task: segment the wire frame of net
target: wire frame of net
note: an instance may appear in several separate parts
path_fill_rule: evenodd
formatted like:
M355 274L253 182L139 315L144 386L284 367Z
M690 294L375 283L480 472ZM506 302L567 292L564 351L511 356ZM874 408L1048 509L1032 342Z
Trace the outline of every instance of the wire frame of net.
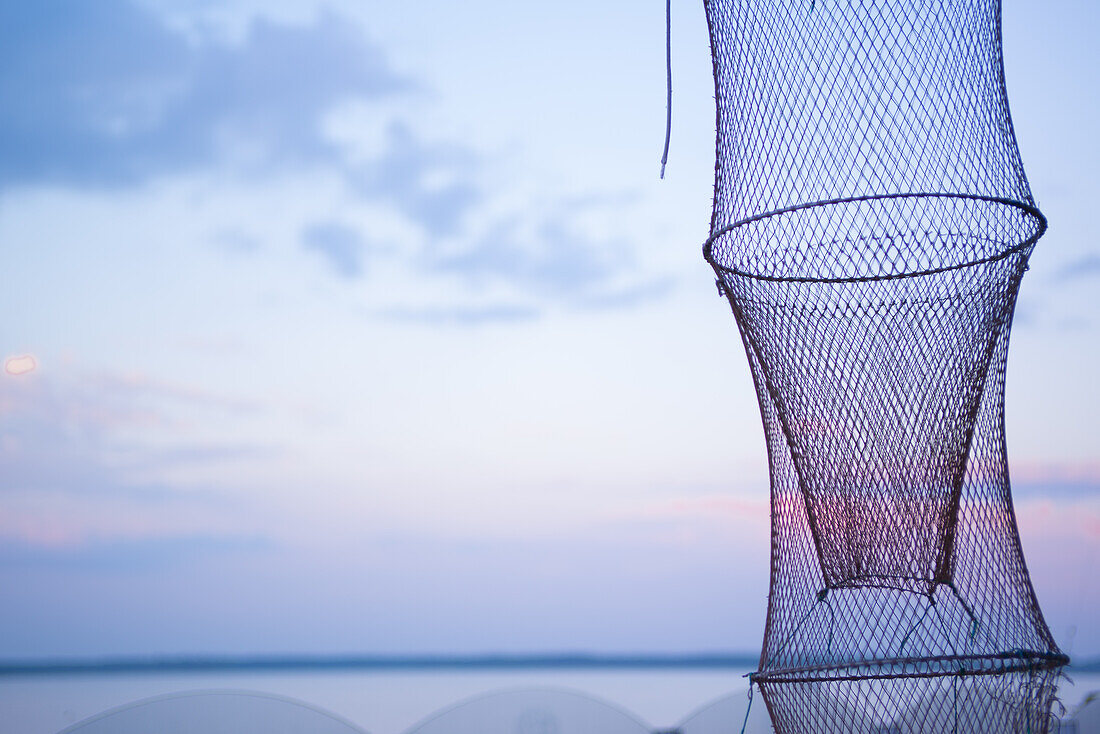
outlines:
M1008 108L1001 55L1000 0L705 0L717 97L717 158L711 234L703 249L736 316L757 390L770 461L772 517L771 588L758 682L778 732L1047 732L1057 676L1065 662L1041 615L1024 562L1011 501L1004 430L1004 380L1010 329L1021 276L1047 222L1035 205L1019 156Z

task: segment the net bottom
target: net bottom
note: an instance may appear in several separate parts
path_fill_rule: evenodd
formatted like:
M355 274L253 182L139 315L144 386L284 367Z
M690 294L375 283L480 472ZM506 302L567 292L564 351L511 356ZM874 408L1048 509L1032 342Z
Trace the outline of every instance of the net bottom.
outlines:
M783 680L758 681L777 732L784 734L914 734L921 733L982 734L990 732L1041 734L1053 731L1052 708L1059 669L1041 669L982 675L956 674L927 677L903 676L887 678L803 681Z

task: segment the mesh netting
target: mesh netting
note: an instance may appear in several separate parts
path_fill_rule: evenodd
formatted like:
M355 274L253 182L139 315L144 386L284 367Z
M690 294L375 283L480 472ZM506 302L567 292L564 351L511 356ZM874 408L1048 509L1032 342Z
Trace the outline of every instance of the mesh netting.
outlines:
M771 591L760 669L755 676L779 732L1045 731L1058 671L1065 662L1041 616L1022 556L1010 496L1003 422L1004 379L1009 333L1018 287L1032 248L1047 226L1032 198L1015 143L1003 81L998 0L707 0L718 113L715 204L705 253L737 318L760 400L772 476Z

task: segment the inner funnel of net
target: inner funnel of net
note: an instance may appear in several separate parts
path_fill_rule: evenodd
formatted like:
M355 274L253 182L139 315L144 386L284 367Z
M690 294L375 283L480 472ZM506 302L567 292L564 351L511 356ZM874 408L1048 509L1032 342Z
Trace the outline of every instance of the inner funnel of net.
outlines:
M903 195L858 198L811 204L753 218L720 231L707 248L760 369L763 385L776 410L804 500L825 587L882 587L928 594L953 579L955 533L975 423L996 343L1009 326L1017 288L1032 246L1044 229L1044 220L1032 206L1011 201L960 195Z

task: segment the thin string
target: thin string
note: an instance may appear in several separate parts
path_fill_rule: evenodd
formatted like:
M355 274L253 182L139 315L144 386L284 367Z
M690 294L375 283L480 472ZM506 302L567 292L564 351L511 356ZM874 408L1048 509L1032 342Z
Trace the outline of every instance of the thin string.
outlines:
M765 667L770 666L773 661L782 653L810 616L820 603L825 602L831 616L831 620L835 622L835 617L831 605L827 602L828 588L826 587L818 592L816 602L808 608L787 637L767 660ZM829 644L829 651L826 653L831 656L831 650L832 638L830 633Z
M748 703L745 716L741 730L741 734L745 734L746 729L749 719L753 697L753 689L754 683L750 675L750 683L748 693Z
M666 92L666 127L663 154L661 160L660 178L664 179L670 141L672 117L672 77L671 54L671 0L666 0Z
M930 599L929 604L911 628L903 638L899 647L898 656L901 657L904 653L905 647L911 636L916 632L920 625L931 610L935 603L934 599Z

